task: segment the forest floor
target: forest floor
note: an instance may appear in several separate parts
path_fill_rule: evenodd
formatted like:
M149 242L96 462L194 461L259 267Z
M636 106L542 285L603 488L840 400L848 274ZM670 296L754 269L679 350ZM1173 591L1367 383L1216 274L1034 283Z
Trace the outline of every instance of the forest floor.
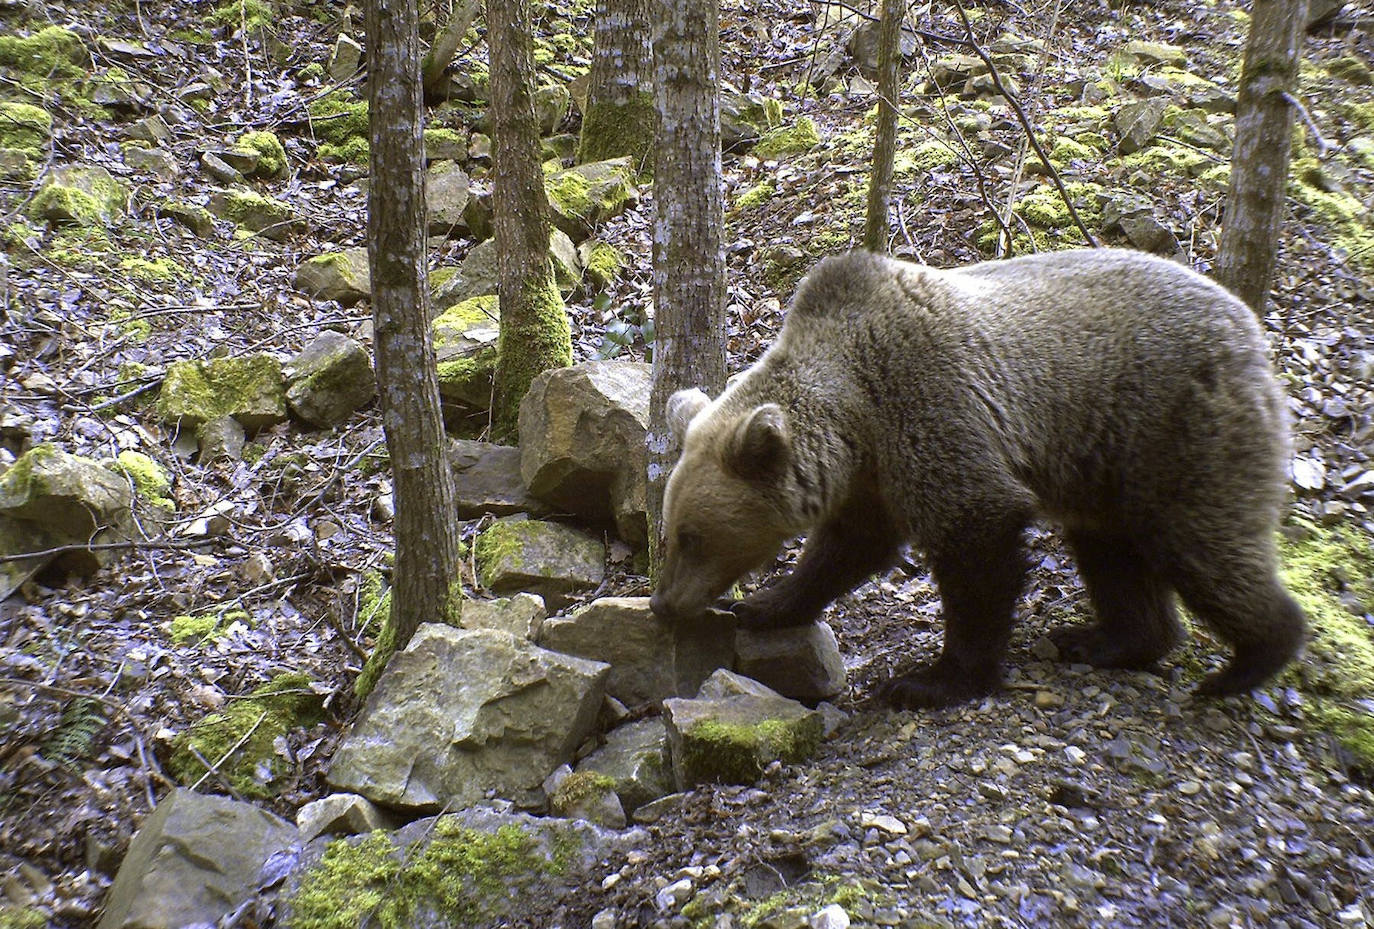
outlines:
M32 32L51 19L80 33L95 67L47 87L0 82L0 98L41 104L55 116L48 165L100 163L132 186L129 218L102 233L44 229L22 219L41 178L1 180L0 441L13 452L45 440L98 459L135 448L172 471L176 529L212 507L226 507L233 527L219 548L138 550L93 576L50 587L34 582L0 605L0 875L0 901L41 906L56 926L92 925L130 836L171 784L160 766L171 735L282 671L306 671L326 698L327 720L279 746L296 771L291 786L265 805L285 817L327 792L322 773L355 708L351 687L366 640L355 614L360 572L382 566L393 539L373 503L389 490L379 416L370 408L329 433L287 424L255 436L252 460L191 465L139 398L106 404L181 359L265 349L288 357L324 327L366 335L367 310L309 300L291 284L300 260L365 240L365 200L355 167L322 161L304 107L331 86L318 72L342 28L361 40L361 15L339 0L279 2L263 28L241 28L264 4L244 2L0 3L0 36ZM1156 674L1101 673L1042 661L1038 641L1053 622L1081 613L1083 594L1052 531L1031 533L1034 573L1011 648L1008 688L980 704L920 715L887 711L871 695L893 669L939 649L938 599L918 558L842 599L827 613L845 652L851 685L839 704L852 718L811 764L772 771L760 786L695 789L616 879L534 925L587 926L593 913L614 907L622 926L691 924L659 913L654 894L685 875L699 891L701 915L734 908L778 921L837 899L861 925L1078 926L1374 926L1374 808L1367 766L1311 723L1308 700L1290 677L1249 698L1194 704L1186 693L1220 656L1217 644L1199 636ZM1273 299L1264 320L1296 419L1296 516L1368 546L1374 364L1374 151L1374 11L1363 1L1308 35L1300 96L1306 105L1297 173L1305 187L1286 218ZM855 25L842 8L784 0L726 1L722 16L723 76L733 87L780 100L787 124L809 116L821 140L808 151L775 159L725 155L731 368L744 368L776 335L792 285L810 263L858 241L875 103L844 56L824 92L800 92ZM1187 69L1234 89L1247 21L1235 2L1029 3L970 8L978 44L1017 55L1018 98L1046 141L1085 143L1060 169L1095 211L1095 190L1143 191L1193 267L1206 271L1215 257L1221 197L1206 146L1200 130L1165 158L1128 164L1092 144L1081 124L1085 83L1106 82L1135 100L1153 72L1118 55L1127 41L1165 42L1186 52ZM1016 169L1024 135L1006 107L914 90L935 60L969 52L952 9L919 4L911 15L923 36L911 61L894 211L894 253L940 267L986 259L990 205L1017 200L1021 248L1074 245L1071 226L1034 223L1048 183L1034 168ZM307 218L310 230L281 242L216 234L202 240L157 214L155 203L170 197L201 204L214 184L198 168L200 154L249 129L274 129L285 139L291 174L267 189ZM631 257L626 271L602 294L579 294L569 303L578 360L612 354L605 330L633 332L649 315L652 195L598 233ZM587 69L590 5L582 2L539 22L542 77L563 82ZM186 172L164 181L128 169L119 152L131 124L154 111L170 115L169 150ZM175 615L241 609L246 615L215 643L174 644L167 627ZM136 85L134 102L81 106L113 68ZM646 594L646 579L620 571L597 594ZM456 238L434 244L433 265L452 264L472 243ZM930 142L955 150L954 129L977 141L962 157L931 156ZM1374 643L1374 602L1351 606ZM462 52L457 68L476 68L481 46ZM644 358L642 338L619 356Z

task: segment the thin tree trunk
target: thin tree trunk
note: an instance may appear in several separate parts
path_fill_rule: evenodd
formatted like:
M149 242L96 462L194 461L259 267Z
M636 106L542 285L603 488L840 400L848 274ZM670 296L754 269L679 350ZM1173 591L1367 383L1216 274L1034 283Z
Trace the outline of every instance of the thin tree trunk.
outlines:
M900 32L905 10L905 0L884 0L880 27L878 96L879 104L872 173L869 186L863 244L865 249L878 253L887 252L889 203L891 196L893 165L895 153L898 97L900 90Z
M588 162L629 155L638 164L648 163L654 138L656 118L653 90L648 0L597 0L593 57L577 160Z
M498 255L500 320L499 353L493 400L493 436L499 441L513 441L518 435L518 407L533 378L542 371L571 364L571 335L566 310L555 282L549 254L549 209L540 159L540 141L533 102L533 44L528 0L506 0L487 4L488 42L490 56L493 184L493 231Z
M1307 0L1255 0L1241 75L1237 107L1236 135L1220 245L1214 275L1219 282L1233 291L1257 313L1263 312L1273 275L1285 205L1286 185L1295 112L1289 96L1295 88L1306 16Z
M435 94L464 37L471 26L481 6L481 0L463 0L462 4L454 10L449 20L436 37L430 51L422 61L423 88L427 94Z
M396 557L389 628L374 652L373 680L389 655L385 646L403 649L420 623L444 620L457 593L459 555L453 478L446 451L431 334L426 267L426 224L417 0L369 0L366 13L371 157L368 239L380 405L394 482Z
M658 549L662 531L662 491L679 450L665 422L667 398L678 389L697 386L715 394L723 385L725 373L725 292L720 144L718 0L653 0L654 81L659 120L656 150L654 195L657 209L653 248L653 276L656 330L648 438L648 506L651 570L656 574Z

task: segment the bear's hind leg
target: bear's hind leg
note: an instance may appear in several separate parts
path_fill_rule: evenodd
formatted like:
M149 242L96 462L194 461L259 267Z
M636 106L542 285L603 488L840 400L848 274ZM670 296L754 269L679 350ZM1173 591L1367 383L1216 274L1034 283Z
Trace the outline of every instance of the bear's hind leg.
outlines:
M1057 630L1049 634L1063 661L1089 664L1101 668L1149 669L1179 644L1184 634L1177 618L1172 588L1133 539L1121 534L1079 530L1066 532L1096 616L1096 622Z
M1235 543L1227 549L1195 551L1181 559L1176 569L1176 587L1188 608L1226 641L1234 651L1228 666L1204 679L1195 692L1201 695L1223 695L1251 691L1281 670L1299 652L1305 636L1305 620L1301 609L1280 583L1275 570L1276 559L1271 542L1267 538L1263 542Z
M1001 663L1009 637L1026 570L1020 542L1025 521L1015 520L979 533L970 526L961 527L959 536L928 552L942 602L945 628L943 652L937 661L892 679L883 687L882 696L899 709L936 708L973 700L995 691L1001 684Z

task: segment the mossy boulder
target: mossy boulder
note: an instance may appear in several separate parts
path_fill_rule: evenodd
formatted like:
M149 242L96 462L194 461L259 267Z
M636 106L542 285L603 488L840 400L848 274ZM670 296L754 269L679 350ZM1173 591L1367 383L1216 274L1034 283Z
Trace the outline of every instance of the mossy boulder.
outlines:
M753 150L753 154L761 158L770 159L805 153L818 145L821 141L819 132L813 120L808 117L801 117L789 126L780 126L765 133Z
M312 844L305 854L305 871L283 895L285 911L282 923L298 929L353 929L365 923L383 929L405 929L420 925L440 929L509 925L520 917L523 902L535 895L544 900L577 899L590 883L602 880L606 861L619 859L629 849L646 840L641 830L618 833L579 821L496 811L480 807L433 818L421 819L392 834L382 832Z
M285 149L280 139L275 133L268 131L252 131L244 134L235 145L237 149L251 154L255 157L253 166L244 171L245 176L252 178L280 178L286 176L289 165Z
M287 202L241 189L221 189L212 194L207 205L210 212L222 219L230 220L242 228L274 240L284 240L295 234L304 232L307 225Z
M352 247L340 251L323 254L307 259L300 264L295 275L294 286L315 299L336 301L343 306L350 306L370 297L370 269L367 249L363 247Z
M123 450L108 466L111 470L123 475L130 480L138 497L153 506L168 509L175 509L175 503L170 497L171 479L167 472L157 461L142 453L131 450Z
M337 425L372 400L376 392L376 380L368 353L361 343L338 332L325 331L315 338L290 363L285 370L287 385L286 397L292 412L305 422L318 427L327 428Z
M45 110L33 105L20 102L0 101L0 147L16 150L35 160L40 159L52 135L52 116Z
M663 711L674 780L680 790L704 783L755 784L769 764L778 761L787 764L802 763L814 753L822 738L824 726L821 714L795 701L773 694L743 694L714 698L664 700Z
M484 410L490 408L494 375L498 356L497 345L499 330L499 302L495 294L468 299L451 307L433 321L433 334L440 393L444 400L472 410Z
M207 716L173 739L168 771L181 785L192 786L203 781L219 787L215 776L209 772L202 759L216 765L218 775L242 797L264 799L275 796L290 771L289 763L276 751L275 742L292 730L314 726L322 718L322 697L311 689L310 676L303 672L292 672L280 675L253 690L243 699L232 701L226 710Z
M198 237L206 238L214 234L215 216L204 207L180 201L165 201L156 207L158 217L170 219L189 229Z
M53 168L45 184L34 197L28 207L28 216L54 224L73 224L85 226L108 225L125 213L128 195L124 184L111 176L105 168L93 165L67 165Z
M553 223L576 242L587 239L597 225L617 215L638 202L639 196L633 167L628 156L596 162L590 162L547 174L545 182Z
M85 76L90 65L90 56L80 38L75 32L59 26L49 26L28 36L6 35L0 37L0 67L10 69L19 74L22 83L29 84L54 80L72 80Z
M1284 674L1283 681L1296 682L1307 698L1306 711L1310 720L1336 738L1355 765L1367 773L1374 772L1374 630L1364 617L1374 613L1374 539L1354 525L1324 529L1301 523L1290 530L1297 538L1284 540L1281 547L1283 580L1308 617L1310 636L1305 657Z
M571 94L566 86L555 84L548 84L540 87L535 91L534 100L536 119L539 125L539 130L542 135L549 135L555 132L568 115L571 103Z
M158 417L183 429L196 429L202 424L226 415L234 417L247 431L255 431L284 421L288 412L283 372L280 362L270 355L258 354L249 356L173 363L168 369L156 406Z
M0 514L23 521L39 523L46 529L73 540L86 540L101 527L125 522L132 499L128 481L91 459L65 452L50 444L41 444L29 450L0 476Z
M369 150L368 103L364 100L359 100L346 90L337 90L310 103L307 108L312 132L320 143L318 153L322 159L334 162L367 164Z
M783 113L782 104L777 100L756 94L722 91L720 100L721 138L722 151L729 152L739 151L757 143L766 132L781 125Z
M525 591L537 593L555 610L567 605L575 594L595 587L604 577L605 547L599 539L576 529L548 521L512 519L495 522L479 535L474 546L474 556L481 584L499 595Z
M578 248L577 255L583 269L583 278L592 288L601 289L609 287L627 265L627 259L621 251L609 243L597 239L584 241Z

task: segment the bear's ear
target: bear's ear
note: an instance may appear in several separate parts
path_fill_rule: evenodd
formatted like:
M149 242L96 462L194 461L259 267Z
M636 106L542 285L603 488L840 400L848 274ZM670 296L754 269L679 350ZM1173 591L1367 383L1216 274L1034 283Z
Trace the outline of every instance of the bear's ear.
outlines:
M694 388L675 392L668 400L666 410L666 418L669 426L679 443L683 442L689 423L710 403L710 399L703 391Z
M782 409L777 404L765 404L755 408L738 422L725 451L725 463L736 473L745 479L759 479L775 477L786 467L790 454L790 437Z

